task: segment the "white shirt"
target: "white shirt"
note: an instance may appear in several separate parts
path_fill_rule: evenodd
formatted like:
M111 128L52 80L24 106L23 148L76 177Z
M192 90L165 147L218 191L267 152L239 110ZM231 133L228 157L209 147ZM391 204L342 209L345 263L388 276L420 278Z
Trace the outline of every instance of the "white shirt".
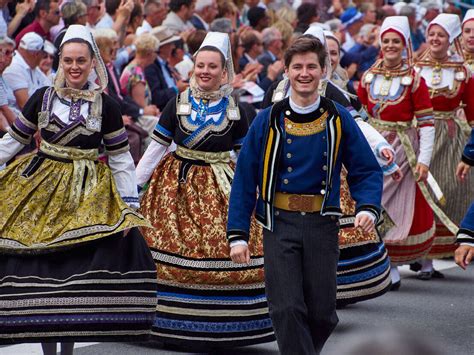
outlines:
M50 85L50 81L41 71L38 67L33 69L26 63L24 59L18 51L16 51L10 66L6 68L3 74L3 78L10 89L14 92L21 89L28 89L28 96L31 97L34 92L39 88Z
M153 28L152 27L146 20L143 20L142 25L136 29L136 35L139 35L145 33L151 32Z
M112 28L113 24L114 26L114 21L112 17L107 13L105 13L103 17L92 27L96 29L103 28Z
M166 26L167 27L176 34L178 34L178 35L182 32L190 29L194 29L194 27L191 22L187 21L185 22L175 13L171 11L172 12L169 12L162 25Z

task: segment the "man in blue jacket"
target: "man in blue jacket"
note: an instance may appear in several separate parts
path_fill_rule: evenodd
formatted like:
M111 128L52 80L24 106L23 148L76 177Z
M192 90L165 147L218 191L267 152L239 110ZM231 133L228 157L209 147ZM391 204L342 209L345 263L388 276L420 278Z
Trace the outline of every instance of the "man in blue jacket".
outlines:
M474 203L472 203L465 217L461 222L456 241L459 245L455 252L455 261L461 268L466 269L467 265L474 259ZM474 128L471 132L471 137L465 148L460 162L457 168L456 174L460 181L464 181L468 175L469 170L474 164Z
M230 256L235 263L250 263L250 256L248 246L250 221L253 213L264 229L265 277L268 304L280 352L284 354L318 354L338 322L336 311L336 271L339 254L338 239L340 208L340 182L341 166L345 167L351 194L358 205L354 225L370 232L379 218L383 175L367 142L348 111L338 104L319 95L317 90L327 54L319 40L311 36L302 36L296 40L285 53L285 71L291 84L291 92L289 97L260 112L250 128L239 156L231 191L228 224L228 239L231 247Z

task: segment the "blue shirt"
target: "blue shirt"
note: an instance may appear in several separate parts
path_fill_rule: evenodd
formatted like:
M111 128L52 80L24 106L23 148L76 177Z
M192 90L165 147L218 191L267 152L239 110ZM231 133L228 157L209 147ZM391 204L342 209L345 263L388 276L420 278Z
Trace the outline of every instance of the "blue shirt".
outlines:
M173 88L177 89L177 86L175 81L171 75L170 71L169 71L167 63L162 59L159 57L157 57L157 59L159 63L165 80L168 87L169 88Z

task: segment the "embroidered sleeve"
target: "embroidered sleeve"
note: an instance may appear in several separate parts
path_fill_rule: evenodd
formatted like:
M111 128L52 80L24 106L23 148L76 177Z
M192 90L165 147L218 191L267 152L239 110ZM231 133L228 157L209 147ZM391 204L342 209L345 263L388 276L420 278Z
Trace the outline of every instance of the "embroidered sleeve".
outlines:
M368 103L367 91L364 83L366 72L360 81L357 92L360 102L363 106L367 107Z
M412 102L414 109L414 114L417 121L418 127L430 126L434 126L433 108L429 94L428 88L423 78L416 74L415 78L419 77L419 83L417 89L413 92L411 96Z
M104 144L108 155L115 155L129 151L128 135L123 124L120 108L116 102L110 99L104 100L103 119L102 128Z
M151 138L162 145L169 146L173 140L176 124L177 117L176 112L176 104L175 99L171 99L165 107L153 132Z
M35 92L27 102L24 107L22 111L15 121L12 125L10 131L11 136L16 140L21 143L25 145L29 144L33 135L37 131L38 127L38 115L41 110L41 106L44 90L45 89L40 89Z

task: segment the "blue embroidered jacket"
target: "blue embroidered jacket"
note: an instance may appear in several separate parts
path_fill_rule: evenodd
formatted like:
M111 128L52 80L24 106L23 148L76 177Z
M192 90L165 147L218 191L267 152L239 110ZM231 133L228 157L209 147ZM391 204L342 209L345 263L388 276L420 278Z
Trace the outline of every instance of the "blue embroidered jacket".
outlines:
M255 211L256 220L269 230L273 230L273 202L276 191L304 194L315 194L315 191L306 191L309 185L314 190L323 185L321 192L324 196L321 215L341 215L340 204L340 178L342 163L348 171L347 178L352 196L356 202L356 213L364 210L372 212L379 220L383 182L383 174L365 138L349 112L340 105L321 96L321 102L318 110L314 112L314 120L326 117L325 128L321 134L312 135L314 141L308 141L307 147L297 151L299 166L293 166L291 172L308 171L307 161L310 165L317 161L324 165L310 174L296 174L289 185L280 184L288 171L285 162L288 153L282 156L286 145L290 140L285 130L285 117L289 112L289 98L285 99L260 112L253 122L243 144L238 160L231 191L227 231L228 242L239 240L248 241L251 214ZM313 184L307 181L313 179Z
M474 166L474 129L472 129L470 138L463 152L462 157L462 161L471 166Z

